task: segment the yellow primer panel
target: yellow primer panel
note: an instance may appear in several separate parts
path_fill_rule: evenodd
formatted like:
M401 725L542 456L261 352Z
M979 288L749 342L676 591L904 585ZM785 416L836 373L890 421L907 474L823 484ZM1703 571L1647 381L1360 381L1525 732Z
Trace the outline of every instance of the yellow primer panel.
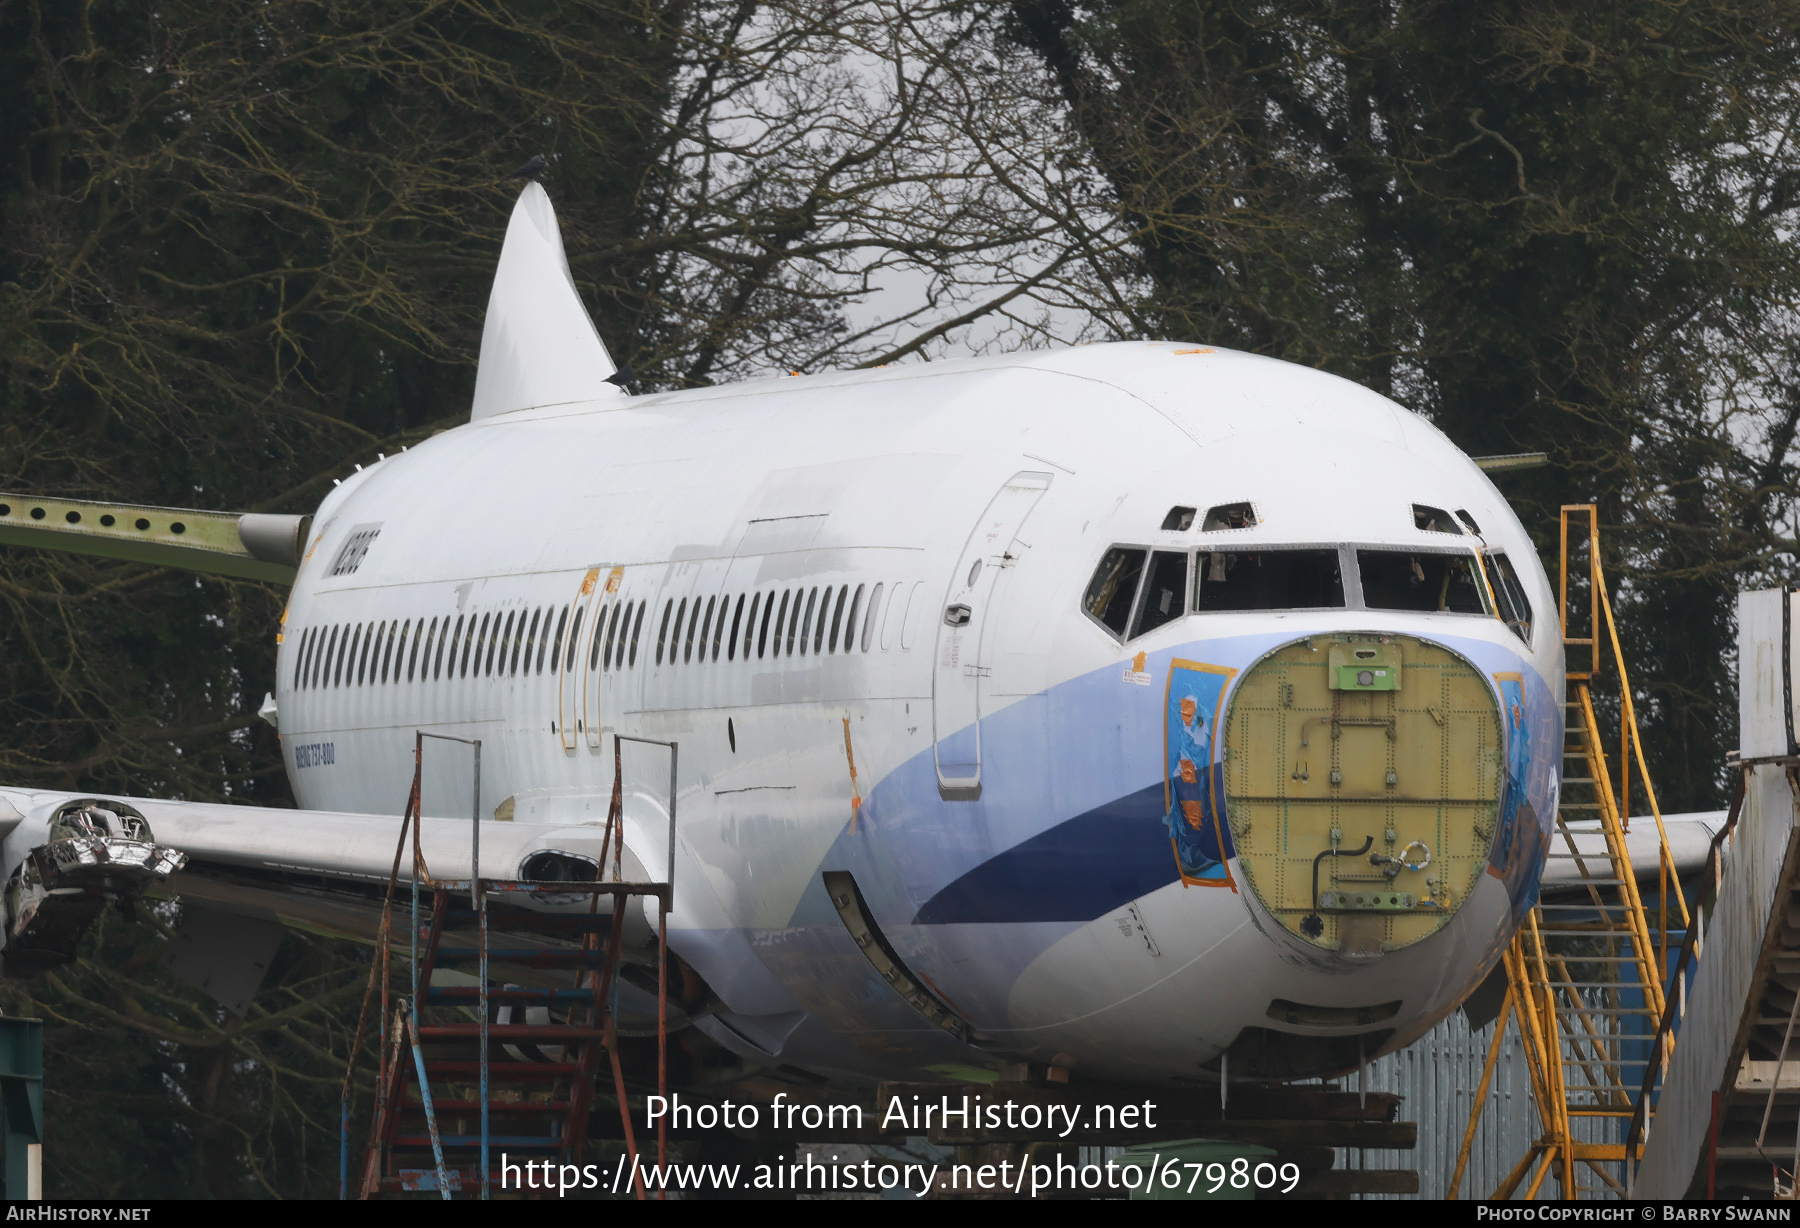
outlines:
M1399 949L1440 929L1472 893L1489 857L1503 778L1502 724L1490 684L1472 665L1447 649L1413 637L1339 634L1299 641L1272 652L1242 676L1231 700L1226 729L1225 774L1228 818L1243 877L1275 918L1291 932L1326 950L1360 952ZM1375 911L1319 909L1320 932L1309 936L1301 923L1313 912L1313 860L1326 849L1356 850L1371 838L1371 850L1359 856L1327 856L1318 863L1319 893L1412 895L1414 904ZM1395 690L1336 690L1332 661L1371 646L1402 665L1403 681ZM1371 858L1399 858L1421 868L1400 868L1371 862ZM1419 844L1430 850L1426 866Z

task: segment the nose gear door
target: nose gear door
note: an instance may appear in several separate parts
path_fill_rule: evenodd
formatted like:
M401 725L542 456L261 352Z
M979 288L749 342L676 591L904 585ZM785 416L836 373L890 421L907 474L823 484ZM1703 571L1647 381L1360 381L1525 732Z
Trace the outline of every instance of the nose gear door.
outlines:
M983 762L980 732L984 686L996 648L992 613L1004 575L1019 555L1014 543L1019 530L1051 482L1051 474L1025 471L1017 474L994 496L969 538L955 566L946 595L937 613L937 637L933 681L933 736L939 794L949 800L973 800L980 795Z

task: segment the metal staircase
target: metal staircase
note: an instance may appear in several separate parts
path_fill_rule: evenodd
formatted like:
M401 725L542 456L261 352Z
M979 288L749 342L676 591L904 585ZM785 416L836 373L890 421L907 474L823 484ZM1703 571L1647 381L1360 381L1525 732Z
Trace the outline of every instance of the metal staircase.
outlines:
M357 1055L377 989L380 997L375 1105L355 1193L359 1198L432 1190L445 1200L460 1192L486 1199L505 1175L495 1162L503 1152L510 1172L528 1160L580 1165L603 1062L616 1101L634 1176L638 1155L617 1031L618 988L628 901L653 896L659 905L657 1092L667 1095L667 916L672 894L670 882L625 882L619 874L623 844L619 737L615 735L614 788L594 881L523 882L480 877L478 824L472 824L471 879L433 880L419 846L419 814L423 741L444 736L420 733L416 736L414 780L383 908L376 955L344 1085L341 1195L349 1197L349 1108ZM398 1000L390 998L394 897L409 835L411 840L410 991ZM495 968L541 984L492 983ZM666 1160L666 1127L658 1132L658 1164ZM600 913L599 900L611 895L611 913Z
M1566 651L1584 650L1586 671L1569 670L1564 730L1562 791L1547 858L1572 863L1580 879L1574 890L1537 903L1504 956L1508 987L1449 1193L1456 1197L1507 1027L1520 1028L1542 1132L1491 1196L1536 1198L1551 1175L1561 1196L1623 1196L1627 1191L1625 1140L1640 1098L1652 1104L1673 1043L1673 1033L1661 1028L1670 952L1688 926L1688 912L1638 740L1631 691L1601 567L1596 509L1592 504L1562 507L1561 628ZM1660 871L1653 907L1646 907L1626 845L1633 764L1659 833ZM1620 694L1620 750L1616 790L1591 689L1610 647ZM1585 517L1587 531L1570 544L1571 519ZM1587 616L1571 619L1571 595ZM1587 634L1571 634L1571 622L1586 623ZM1585 557L1585 566L1571 567L1571 554Z

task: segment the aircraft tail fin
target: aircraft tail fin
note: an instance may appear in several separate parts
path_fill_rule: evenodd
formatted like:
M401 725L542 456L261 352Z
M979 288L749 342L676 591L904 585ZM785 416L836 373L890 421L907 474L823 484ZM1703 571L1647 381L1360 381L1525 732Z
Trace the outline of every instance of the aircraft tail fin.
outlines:
M491 292L484 328L471 417L472 421L522 409L624 396L623 390L609 380L618 370L578 295L565 254L554 209L544 189L533 181L525 186L512 213Z

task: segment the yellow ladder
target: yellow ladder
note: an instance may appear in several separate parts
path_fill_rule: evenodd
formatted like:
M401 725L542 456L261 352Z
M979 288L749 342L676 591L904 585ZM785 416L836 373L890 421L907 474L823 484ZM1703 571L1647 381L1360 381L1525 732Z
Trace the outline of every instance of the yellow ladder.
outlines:
M1664 983L1671 953L1670 933L1688 925L1688 910L1675 879L1670 849L1637 734L1634 707L1601 563L1596 507L1590 504L1561 508L1560 624L1566 652L1584 649L1586 670L1569 669L1560 800L1546 865L1572 865L1580 879L1575 891L1550 904L1540 899L1504 955L1508 985L1448 1195L1456 1198L1509 1024L1519 1028L1542 1132L1491 1195L1510 1199L1529 1175L1525 1198L1535 1198L1552 1173L1562 1197L1623 1195L1624 1123L1631 1119L1646 1060L1655 1064L1657 1087L1672 1050L1672 1037L1647 1054L1664 1007ZM1658 831L1660 874L1654 910L1646 908L1626 843L1634 764ZM1591 688L1607 647L1618 672L1621 717L1618 788L1608 761ZM1576 604L1586 607L1586 635L1571 634L1571 581ZM1585 517L1587 532L1570 544L1571 517ZM1595 1118L1619 1121L1621 1127L1602 1132L1591 1125ZM1571 569L1571 554L1586 554L1586 565ZM1639 1032L1627 1029L1634 1018L1644 1023Z

